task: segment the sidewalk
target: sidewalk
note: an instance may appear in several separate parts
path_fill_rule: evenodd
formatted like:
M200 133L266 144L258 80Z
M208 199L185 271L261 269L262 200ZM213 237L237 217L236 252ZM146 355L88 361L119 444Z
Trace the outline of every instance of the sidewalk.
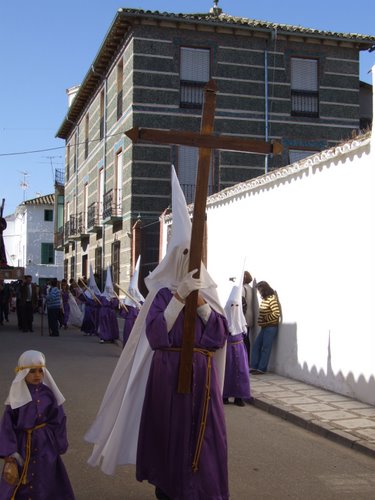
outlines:
M254 400L254 406L259 408L336 442L375 458L375 407L323 389L271 373L259 375L251 375L251 389Z

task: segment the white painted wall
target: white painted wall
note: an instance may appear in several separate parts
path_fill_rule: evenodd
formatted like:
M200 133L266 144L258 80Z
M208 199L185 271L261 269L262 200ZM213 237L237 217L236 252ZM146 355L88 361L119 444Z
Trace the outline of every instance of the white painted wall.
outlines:
M7 258L9 265L20 266L25 268L25 274L31 274L34 282L38 283L40 278L51 278L55 277L59 280L63 278L63 251L55 251L55 264L41 264L41 243L53 243L54 239L54 225L53 221L44 221L44 209L53 209L53 205L24 205L22 204L17 207L16 212L7 218L8 227L3 234Z
M375 404L375 323L372 318L375 299L375 161L368 138L314 156L307 160L210 197L207 214L208 234L208 269L218 284L222 301L226 300L231 285L228 278L239 274L245 257L245 267L258 281L265 280L278 292L283 311L283 321L272 355L270 369L280 374L304 381Z

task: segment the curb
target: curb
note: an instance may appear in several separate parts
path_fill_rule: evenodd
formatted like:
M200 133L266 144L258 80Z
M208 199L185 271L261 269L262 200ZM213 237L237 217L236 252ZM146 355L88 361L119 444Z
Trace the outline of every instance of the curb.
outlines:
M335 428L328 423L306 418L306 416L300 412L295 412L291 411L281 404L277 406L269 402L255 396L253 402L253 406L287 421L339 444L347 447L371 457L375 458L375 443L369 443L346 432Z

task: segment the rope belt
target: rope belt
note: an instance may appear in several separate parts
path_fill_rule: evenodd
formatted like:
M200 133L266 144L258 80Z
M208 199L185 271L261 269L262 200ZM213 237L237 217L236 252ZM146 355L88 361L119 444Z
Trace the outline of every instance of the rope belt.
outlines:
M243 339L241 339L241 340L233 342L228 341L228 345L235 345L243 343Z
M202 354L207 357L207 366L205 384L205 391L202 411L202 415L199 427L199 431L193 459L192 466L193 472L198 472L198 466L203 443L207 420L210 396L211 376L212 361L212 357L214 353L205 349L198 348L194 348L193 352ZM181 352L182 348L172 348L168 348L160 349L163 351Z
M26 448L25 459L21 475L18 483L10 500L14 500L17 492L21 484L27 484L27 474L31 456L31 443L32 435L33 431L46 427L47 423L42 423L32 428L23 430L26 432Z

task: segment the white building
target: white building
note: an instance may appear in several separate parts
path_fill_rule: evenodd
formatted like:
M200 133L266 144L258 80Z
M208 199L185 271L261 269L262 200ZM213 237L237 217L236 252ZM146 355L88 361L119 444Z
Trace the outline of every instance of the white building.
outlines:
M7 259L9 265L23 267L25 268L25 274L31 274L35 283L42 284L52 277L55 277L60 280L63 276L63 252L54 250L54 224L53 220L54 210L54 194L50 194L25 201L17 207L15 213L6 217L7 227L3 234Z
M375 299L375 138L368 133L270 173L229 188L208 198L207 209L207 256L208 270L218 284L219 295L225 303L232 285L228 277L238 276L246 259L245 267L257 281L265 280L278 292L283 312L283 319L273 351L269 367L271 371L343 394L371 404L375 404L375 327L372 322Z

